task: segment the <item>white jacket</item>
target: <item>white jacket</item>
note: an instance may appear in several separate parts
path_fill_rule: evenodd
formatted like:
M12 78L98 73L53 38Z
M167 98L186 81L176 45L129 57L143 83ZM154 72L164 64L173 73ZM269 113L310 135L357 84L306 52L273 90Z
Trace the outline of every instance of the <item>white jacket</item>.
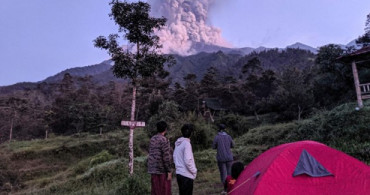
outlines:
M192 147L190 143L190 139L188 138L180 137L175 143L175 149L173 155L173 159L175 164L176 170L176 174L179 174L185 177L187 177L191 179L195 179L196 178L197 170L194 160L192 149Z

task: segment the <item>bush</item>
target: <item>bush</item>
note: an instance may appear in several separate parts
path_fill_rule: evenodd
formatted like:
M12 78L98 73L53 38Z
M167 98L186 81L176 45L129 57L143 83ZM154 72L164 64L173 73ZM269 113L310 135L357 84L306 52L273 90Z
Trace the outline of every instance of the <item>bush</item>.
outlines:
M369 164L370 158L370 126L370 102L366 102L365 107L358 111L355 110L356 104L352 103L348 104L344 104L337 107L330 111L324 111L316 114L309 119L289 123L272 125L266 125L251 129L245 134L236 140L238 148L237 149L238 155L242 158L244 162L248 162L265 150L283 143L305 140L312 140L317 141L344 152L352 156Z
M270 114L261 115L259 116L260 120L256 120L255 116L247 116L249 117L233 114L229 114L222 116L214 122L218 124L222 123L225 124L230 135L234 137L236 137L242 135L246 133L251 129L256 127L262 124L267 124L274 123L276 115L275 113L268 113Z
M151 190L150 187L151 186L148 179L144 175L138 174L134 174L136 175L130 176L125 178L121 186L116 190L115 194L119 195L123 194L128 195L149 194Z
M180 113L178 105L172 101L167 101L160 105L159 113L155 115L150 118L148 126L145 128L147 132L150 137L157 133L156 128L156 123L161 120L166 121L169 126L169 131L168 129L167 136L173 146L174 143L178 138L182 136L181 131L181 127L185 124L194 124L195 130L191 138L193 147L194 150L198 150L208 148L212 145L213 136L214 136L216 132L215 128L212 124L208 124L202 117L198 117L196 113L192 112L186 113Z
M238 140L237 142L244 146L249 145L259 145L261 146L266 145L270 147L272 147L287 142L291 136L289 134L297 128L297 124L295 123L281 123L283 124L270 125L266 125L251 129L250 131L237 139Z
M173 137L171 135L173 130L179 129L176 122L180 117L181 115L178 104L173 101L164 101L159 107L159 112L150 118L148 124L145 128L146 131L149 137L151 137L156 134L157 134L157 128L156 126L157 122L164 120L169 126L168 131L169 137Z
M108 151L104 150L103 151L97 154L91 158L89 165L90 168L98 164L100 164L108 161L112 159L113 159L113 157Z

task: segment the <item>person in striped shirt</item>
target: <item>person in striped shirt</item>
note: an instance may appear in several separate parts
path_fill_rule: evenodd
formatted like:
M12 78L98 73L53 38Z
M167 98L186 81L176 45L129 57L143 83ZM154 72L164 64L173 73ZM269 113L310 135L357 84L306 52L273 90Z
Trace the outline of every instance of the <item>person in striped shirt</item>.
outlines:
M157 134L152 137L149 144L148 167L148 173L151 174L151 188L152 186L151 193L153 195L171 195L172 166L172 152L169 140L165 136L168 126L166 122L162 121L157 123Z

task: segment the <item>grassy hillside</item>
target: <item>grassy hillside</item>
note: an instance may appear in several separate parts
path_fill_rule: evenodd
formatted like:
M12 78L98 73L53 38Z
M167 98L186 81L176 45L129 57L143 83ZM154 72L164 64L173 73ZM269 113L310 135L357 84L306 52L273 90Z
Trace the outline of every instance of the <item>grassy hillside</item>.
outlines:
M149 139L146 133L141 129L136 129L134 138L135 152L134 178L128 176L128 155L127 130L113 132L102 136L85 134L72 136L58 137L51 138L47 140L17 141L0 145L0 194L11 192L15 194L146 194L150 193L150 175L146 173L146 150ZM211 150L206 150L195 153L199 172L197 182L195 185L195 192L198 194L218 194L222 188L218 182L218 172L215 158L215 151ZM173 179L173 190L177 192L177 183Z
M52 137L47 140L17 141L0 145L0 193L25 194L150 194L150 175L146 173L146 158L149 139L146 132L142 129L135 130L134 146L135 156L134 177L128 177L128 138L128 130L120 130L102 135L104 136L88 134L69 136ZM237 158L247 164L262 152L272 147L283 143L307 139L319 141L344 152L370 165L370 102L365 102L365 108L359 111L354 110L356 104L344 104L330 111L320 112L306 120L274 125L264 125L251 129L241 136L236 138L236 147L233 152ZM219 194L223 187L219 182L219 175L215 159L215 151L209 148L195 152L195 159L199 172L195 181L194 194ZM177 193L177 184L175 178L172 183L174 195Z
M262 152L270 148L284 143L305 140L312 140L317 141L344 152L370 165L370 101L367 101L364 108L358 111L355 110L356 104L352 103L344 104L337 107L330 111L322 111L317 113L310 118L305 120L273 125L263 125L252 129L242 136L241 136L236 139L237 147L236 152L245 163L248 163Z

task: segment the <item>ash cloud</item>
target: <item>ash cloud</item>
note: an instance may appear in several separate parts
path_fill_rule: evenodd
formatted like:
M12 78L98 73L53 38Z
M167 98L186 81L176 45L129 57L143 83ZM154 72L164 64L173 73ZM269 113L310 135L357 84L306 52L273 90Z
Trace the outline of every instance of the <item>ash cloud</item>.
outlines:
M185 0L148 0L148 1L152 7L152 14L157 17L163 16L167 18L167 25L161 30L156 33L160 38L163 45L162 51L165 53L176 53L182 55L188 55L196 52L196 44L216 45L220 46L229 47L230 45L221 37L221 30L208 24L208 12L211 6L215 4L217 0L199 0L195 1Z

